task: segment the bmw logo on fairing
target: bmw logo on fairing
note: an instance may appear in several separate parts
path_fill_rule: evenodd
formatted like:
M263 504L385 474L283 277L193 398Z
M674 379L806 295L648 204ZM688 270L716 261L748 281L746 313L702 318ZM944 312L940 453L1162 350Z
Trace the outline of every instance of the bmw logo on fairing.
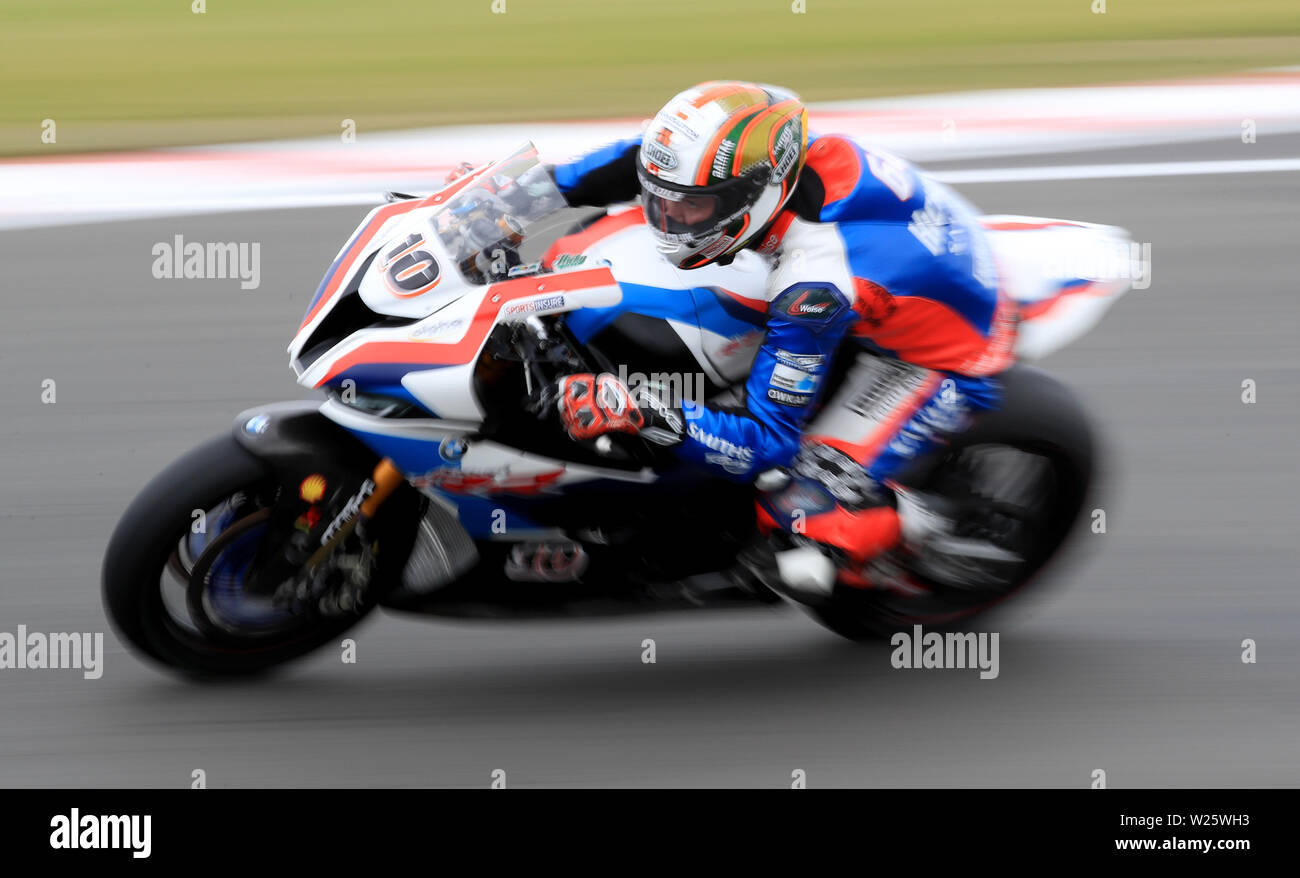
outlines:
M264 414L259 414L249 419L244 426L245 432L252 435L260 435L266 432L269 425L269 417Z
M450 462L457 461L464 456L468 448L468 442L459 437L446 437L440 443L438 449L439 456L444 460Z

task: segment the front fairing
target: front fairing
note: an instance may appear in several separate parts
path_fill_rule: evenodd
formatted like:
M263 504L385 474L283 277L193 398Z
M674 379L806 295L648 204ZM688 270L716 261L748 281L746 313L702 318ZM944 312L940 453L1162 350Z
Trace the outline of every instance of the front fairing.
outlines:
M422 321L466 296L481 294L486 285L507 278L519 262L515 247L566 204L531 144L525 144L505 159L466 176L428 198L403 200L373 209L340 252L326 274L288 351L299 375L311 364L303 359L344 341L350 332L378 324Z

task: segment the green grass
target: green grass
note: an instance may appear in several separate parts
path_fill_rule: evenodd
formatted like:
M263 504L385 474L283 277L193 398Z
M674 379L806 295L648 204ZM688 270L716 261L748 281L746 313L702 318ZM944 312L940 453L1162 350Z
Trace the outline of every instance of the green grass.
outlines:
M812 100L993 87L1068 84L1154 78L1300 63L1300 2L1296 0L1106 0L1106 14L1092 14L1092 0L806 0L806 13L794 14L787 0L505 0L506 14L493 14L491 0L208 0L206 14L193 14L188 0L5 0L0 6L0 154L45 153L338 133L342 119L355 119L359 136L378 129L449 123L649 115L676 90L708 78L745 78L786 84ZM39 126L46 117L57 122L57 144L42 144Z

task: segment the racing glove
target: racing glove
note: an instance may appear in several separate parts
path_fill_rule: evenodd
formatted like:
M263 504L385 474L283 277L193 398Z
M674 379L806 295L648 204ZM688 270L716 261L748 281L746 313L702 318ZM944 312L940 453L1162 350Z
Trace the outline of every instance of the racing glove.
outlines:
M680 443L684 435L684 418L680 407L663 400L653 387L641 385L633 392L613 373L582 373L562 377L557 384L557 406L561 421L570 437L576 440L588 440L610 432L620 432L636 435L660 445L674 445Z

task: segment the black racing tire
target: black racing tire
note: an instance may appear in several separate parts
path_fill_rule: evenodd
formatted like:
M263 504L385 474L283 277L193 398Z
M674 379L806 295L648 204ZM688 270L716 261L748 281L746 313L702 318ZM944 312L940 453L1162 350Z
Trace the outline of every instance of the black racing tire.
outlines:
M1096 442L1085 411L1071 390L1050 375L1033 367L1018 366L1004 375L1004 406L986 414L968 431L952 438L949 447L899 479L905 485L922 488L944 465L964 449L985 445L1003 445L1041 455L1051 462L1055 484L1054 502L1033 555L1017 580L994 593L940 606L932 595L913 599L884 598L871 591L837 585L830 600L809 612L829 630L855 641L875 641L916 624L942 632L1001 605L1041 578L1044 571L1069 539L1084 512L1092 488Z
M274 483L272 469L227 434L211 440L182 456L149 482L126 509L108 544L102 567L102 592L107 615L120 637L137 652L174 671L205 677L216 677L257 674L304 655L337 638L374 608L372 601L348 616L311 618L302 628L284 632L283 636L250 640L246 645L227 639L217 644L182 628L169 614L159 584L164 567L175 564L174 550L191 525L193 509L209 509L240 491Z

